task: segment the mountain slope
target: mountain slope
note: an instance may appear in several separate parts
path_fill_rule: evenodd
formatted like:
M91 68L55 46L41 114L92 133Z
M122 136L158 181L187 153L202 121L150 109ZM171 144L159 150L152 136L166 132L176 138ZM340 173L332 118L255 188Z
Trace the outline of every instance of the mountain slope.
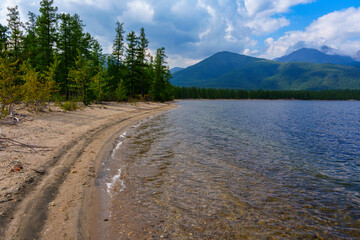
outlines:
M171 75L172 74L176 72L184 69L184 68L179 67L175 67L171 69L170 70Z
M360 88L360 68L351 66L347 66L328 64L298 63L285 63L246 56L228 52L220 52L198 63L183 70L174 73L171 82L176 86L219 88L261 89L274 90L296 90L309 89L313 90L322 89L343 89L347 88L351 89Z
M287 62L296 62L317 63L325 63L343 65L360 66L360 62L355 61L350 57L346 56L334 55L329 55L320 51L319 51L315 49L304 48L297 50L288 55L279 58L273 59L276 61L289 63Z

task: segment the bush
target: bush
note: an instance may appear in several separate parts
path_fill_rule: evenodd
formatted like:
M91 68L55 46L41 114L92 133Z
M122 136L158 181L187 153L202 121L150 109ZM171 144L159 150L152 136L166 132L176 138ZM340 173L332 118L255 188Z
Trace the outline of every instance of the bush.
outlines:
M76 111L78 108L79 110L79 108L76 102L68 101L63 103L60 103L59 107L63 110L66 111Z

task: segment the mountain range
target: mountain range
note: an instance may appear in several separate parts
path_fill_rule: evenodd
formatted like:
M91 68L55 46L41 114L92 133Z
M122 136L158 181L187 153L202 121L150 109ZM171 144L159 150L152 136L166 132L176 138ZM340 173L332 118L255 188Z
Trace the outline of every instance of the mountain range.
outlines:
M315 49L306 48L302 48L302 49L297 50L288 55L278 58L274 59L275 61L284 62L297 62L318 63L328 63L341 65L360 66L360 62L355 61L354 59L348 56L334 55L330 55Z
M313 49L301 49L291 54L278 59L276 61L257 58L229 52L220 52L213 55L196 64L179 71L174 72L171 81L175 86L215 88L249 89L284 90L311 90L334 89L360 89L360 68L354 60L350 61L347 57L329 55ZM336 64L340 62L342 65Z

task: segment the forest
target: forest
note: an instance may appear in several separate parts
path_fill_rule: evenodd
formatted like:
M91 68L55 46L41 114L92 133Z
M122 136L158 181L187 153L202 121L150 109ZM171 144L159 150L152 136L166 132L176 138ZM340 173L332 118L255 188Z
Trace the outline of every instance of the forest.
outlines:
M250 90L250 91L238 89L227 89L207 88L185 87L175 87L175 98L178 99L269 99L273 100L280 99L286 99L309 100L360 100L360 90L318 90L316 91L302 90Z
M169 81L171 76L166 61L166 56L164 47L157 49L156 56L150 56L148 49L149 42L146 36L144 28L140 29L139 33L132 31L126 34L124 30L124 23L117 22L114 24L115 36L111 54L103 54L101 46L97 40L84 30L85 25L78 14L58 13L58 8L53 4L53 0L43 0L40 2L39 15L29 12L27 22L23 23L20 18L18 7L8 8L7 21L7 26L0 25L0 99L2 115L10 112L14 103L23 102L30 108L36 110L42 110L50 101L59 102L82 102L86 105L92 102L111 101L144 100L163 101L172 100L174 96L174 90Z

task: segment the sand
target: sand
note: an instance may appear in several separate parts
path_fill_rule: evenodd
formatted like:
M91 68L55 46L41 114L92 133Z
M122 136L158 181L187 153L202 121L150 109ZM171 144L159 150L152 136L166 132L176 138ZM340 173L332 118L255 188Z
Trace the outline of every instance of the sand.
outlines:
M95 180L101 167L101 163L110 150L115 139L130 126L147 117L173 108L175 105L167 103L143 103L129 104L107 103L103 105L92 105L81 110L70 112L64 112L53 106L51 112L37 113L31 113L17 108L18 117L21 121L16 125L8 125L0 124L1 133L0 150L0 239L98 239L100 234L97 230L96 224L100 215L97 189L95 185ZM4 138L15 139L15 143Z

